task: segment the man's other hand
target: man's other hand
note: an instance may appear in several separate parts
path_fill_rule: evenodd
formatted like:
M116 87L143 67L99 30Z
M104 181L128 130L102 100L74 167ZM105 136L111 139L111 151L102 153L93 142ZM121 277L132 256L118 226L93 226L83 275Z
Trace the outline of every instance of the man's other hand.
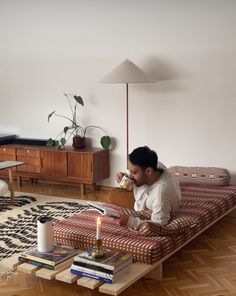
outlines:
M116 223L120 226L123 226L127 225L129 219L129 215L126 214L122 212L121 214L120 212L120 218L116 219L115 218Z

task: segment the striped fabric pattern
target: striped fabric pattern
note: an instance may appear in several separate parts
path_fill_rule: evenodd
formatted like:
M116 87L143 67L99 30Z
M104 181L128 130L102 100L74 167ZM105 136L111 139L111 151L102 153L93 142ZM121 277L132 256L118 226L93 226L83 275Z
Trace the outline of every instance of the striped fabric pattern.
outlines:
M174 176L180 183L189 184L196 184L215 185L222 186L229 185L231 176L228 170L223 168L213 167L191 167L177 166L173 166L168 168L168 170L172 176Z
M212 222L236 204L236 186L231 186L181 185L183 199L181 205L175 213L171 221L167 226L154 228L151 223L143 229L138 232L133 231L124 227L119 227L111 217L101 216L102 225L101 230L101 235L103 247L118 250L123 250L132 254L134 261L151 264L159 260L180 246L186 241L207 225ZM79 249L87 250L95 245L96 227L96 218L100 215L96 212L88 210L78 215L72 217L58 222L54 226L54 239L56 243L63 244L67 244ZM151 214L150 210L139 213L124 208L125 212L147 219ZM118 206L110 206L113 208L120 209Z

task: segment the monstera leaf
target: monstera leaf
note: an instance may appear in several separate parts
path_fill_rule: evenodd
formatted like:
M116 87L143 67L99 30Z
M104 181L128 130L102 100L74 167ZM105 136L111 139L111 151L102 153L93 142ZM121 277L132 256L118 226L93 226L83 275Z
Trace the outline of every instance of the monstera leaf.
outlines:
M105 149L109 149L109 148L111 144L111 140L109 136L103 136L100 141L101 146Z
M78 96L74 95L74 100L75 98L76 102L83 106L84 106L84 104L83 100L81 96Z

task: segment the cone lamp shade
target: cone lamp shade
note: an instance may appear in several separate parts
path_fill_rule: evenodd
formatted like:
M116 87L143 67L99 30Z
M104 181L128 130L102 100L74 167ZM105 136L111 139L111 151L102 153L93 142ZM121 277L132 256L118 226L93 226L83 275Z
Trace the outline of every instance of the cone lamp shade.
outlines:
M122 83L126 84L126 147L127 165L128 168L129 141L129 98L128 85L131 83L147 83L154 82L154 80L150 77L141 69L138 66L133 63L128 59L126 59L126 60L119 64L119 65L100 80L101 83Z

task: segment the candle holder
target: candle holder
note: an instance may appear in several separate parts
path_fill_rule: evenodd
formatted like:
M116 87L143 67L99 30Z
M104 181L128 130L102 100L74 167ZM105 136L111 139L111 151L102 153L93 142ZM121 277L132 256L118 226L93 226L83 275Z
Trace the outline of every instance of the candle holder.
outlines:
M103 258L105 254L103 249L102 248L102 240L100 239L96 239L96 248L93 250L92 251L91 255L93 259Z

